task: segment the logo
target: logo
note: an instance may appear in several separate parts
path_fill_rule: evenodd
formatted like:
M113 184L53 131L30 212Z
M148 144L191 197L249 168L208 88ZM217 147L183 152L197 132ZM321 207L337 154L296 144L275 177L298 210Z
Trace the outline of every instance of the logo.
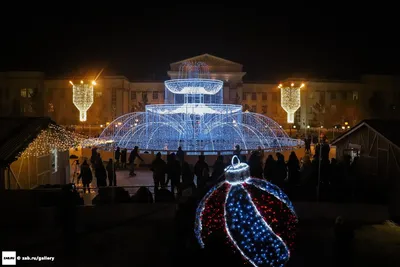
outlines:
M2 251L2 265L16 265L16 251Z

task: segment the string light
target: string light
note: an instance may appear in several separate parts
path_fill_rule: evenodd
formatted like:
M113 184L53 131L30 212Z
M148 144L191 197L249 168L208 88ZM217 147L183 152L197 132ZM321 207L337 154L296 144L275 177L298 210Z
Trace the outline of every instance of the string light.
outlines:
M122 115L106 126L99 138L115 141L115 146L128 149L138 146L142 149L158 151L166 148L175 149L181 146L183 150L208 152L223 151L232 151L232 146L237 145L246 150L255 150L259 147L266 149L292 150L299 145L297 139L291 139L283 129L274 121L270 118L260 114L249 112L242 112L242 105L223 104L223 82L211 79L207 64L199 62L195 63L187 62L180 66L177 79L173 79L165 82L166 89L165 94L166 104L146 105L145 112L135 112Z
M79 146L83 148L93 147L110 144L114 143L114 141L110 139L111 140L106 139L96 138L90 138L88 139L83 139L79 142Z
M226 181L218 184L211 189L200 202L196 211L195 234L201 247L204 248L209 240L214 240L222 232L225 237L224 243L234 247L234 252L238 252L246 261L254 266L284 266L290 257L290 251L293 247L295 235L295 228L298 221L293 206L288 198L280 188L264 180L248 177L248 165L240 162L236 156L234 156L240 163L234 164L225 169Z
M36 157L51 154L54 150L61 151L66 151L73 147L78 146L83 139L82 137L66 130L66 129L60 126L56 125L50 124L48 128L41 131L35 139L29 144L27 148L18 155L17 158L21 157L23 158L32 156Z
M97 83L93 80L91 84L87 84L82 81L81 81L79 85L75 85L71 80L70 83L72 85L73 89L73 102L74 104L80 112L80 121L84 122L85 121L87 120L87 110L90 108L94 101L94 86Z
M300 90L303 86L304 88L304 84L298 85L298 86L293 83L289 85L291 86L283 84L285 85L280 84L279 87L281 90L281 105L283 109L287 112L287 122L290 123L294 123L294 113L301 107Z

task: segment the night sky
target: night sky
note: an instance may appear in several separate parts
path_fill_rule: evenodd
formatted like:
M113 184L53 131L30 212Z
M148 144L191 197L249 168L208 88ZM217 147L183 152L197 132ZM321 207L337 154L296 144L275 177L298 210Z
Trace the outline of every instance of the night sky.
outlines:
M299 10L291 15L281 11L269 12L263 8L220 9L216 7L211 13L208 9L186 11L177 9L137 9L132 11L130 17L121 17L101 14L88 17L68 15L53 17L38 15L34 17L25 16L14 24L4 21L8 26L3 35L3 47L1 51L0 70L36 70L45 71L48 76L65 76L96 71L104 67L107 74L122 74L133 80L162 80L167 78L166 72L170 63L201 54L207 53L243 64L246 72L245 81L276 81L293 75L307 78L354 79L363 73L390 74L398 74L400 68L395 17L380 18L375 16L347 14L328 15L322 10Z

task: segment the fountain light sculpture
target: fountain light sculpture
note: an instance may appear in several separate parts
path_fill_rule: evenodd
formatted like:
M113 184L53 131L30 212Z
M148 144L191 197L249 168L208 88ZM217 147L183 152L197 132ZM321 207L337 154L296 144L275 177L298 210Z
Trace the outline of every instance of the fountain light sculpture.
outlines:
M242 105L223 104L223 82L210 78L209 67L203 62L185 62L180 67L178 78L165 81L165 98L164 104L154 104L146 105L145 112L134 112L123 115L115 120L106 127L100 136L100 139L113 140L114 146L130 149L138 145L141 149L158 151L165 150L176 150L180 145L184 151L191 151L197 155L199 151L208 152L204 154L215 154L221 152L231 153L236 144L245 150L254 150L260 147L264 149L292 149L299 144L297 140L291 139L276 122L269 118L260 114L242 111Z

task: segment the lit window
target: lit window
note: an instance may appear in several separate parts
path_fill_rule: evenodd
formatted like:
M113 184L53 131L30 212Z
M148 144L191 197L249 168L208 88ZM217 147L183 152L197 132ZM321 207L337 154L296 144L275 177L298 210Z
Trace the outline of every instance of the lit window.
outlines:
M353 91L353 100L358 100L358 92L357 91Z
M48 106L48 113L50 113L54 112L54 107L53 103L49 103Z
M100 91L96 91L96 97L101 97L102 96L102 92Z
M34 92L32 88L23 88L23 90L22 88L20 92L21 96L22 97L27 98L31 98Z

